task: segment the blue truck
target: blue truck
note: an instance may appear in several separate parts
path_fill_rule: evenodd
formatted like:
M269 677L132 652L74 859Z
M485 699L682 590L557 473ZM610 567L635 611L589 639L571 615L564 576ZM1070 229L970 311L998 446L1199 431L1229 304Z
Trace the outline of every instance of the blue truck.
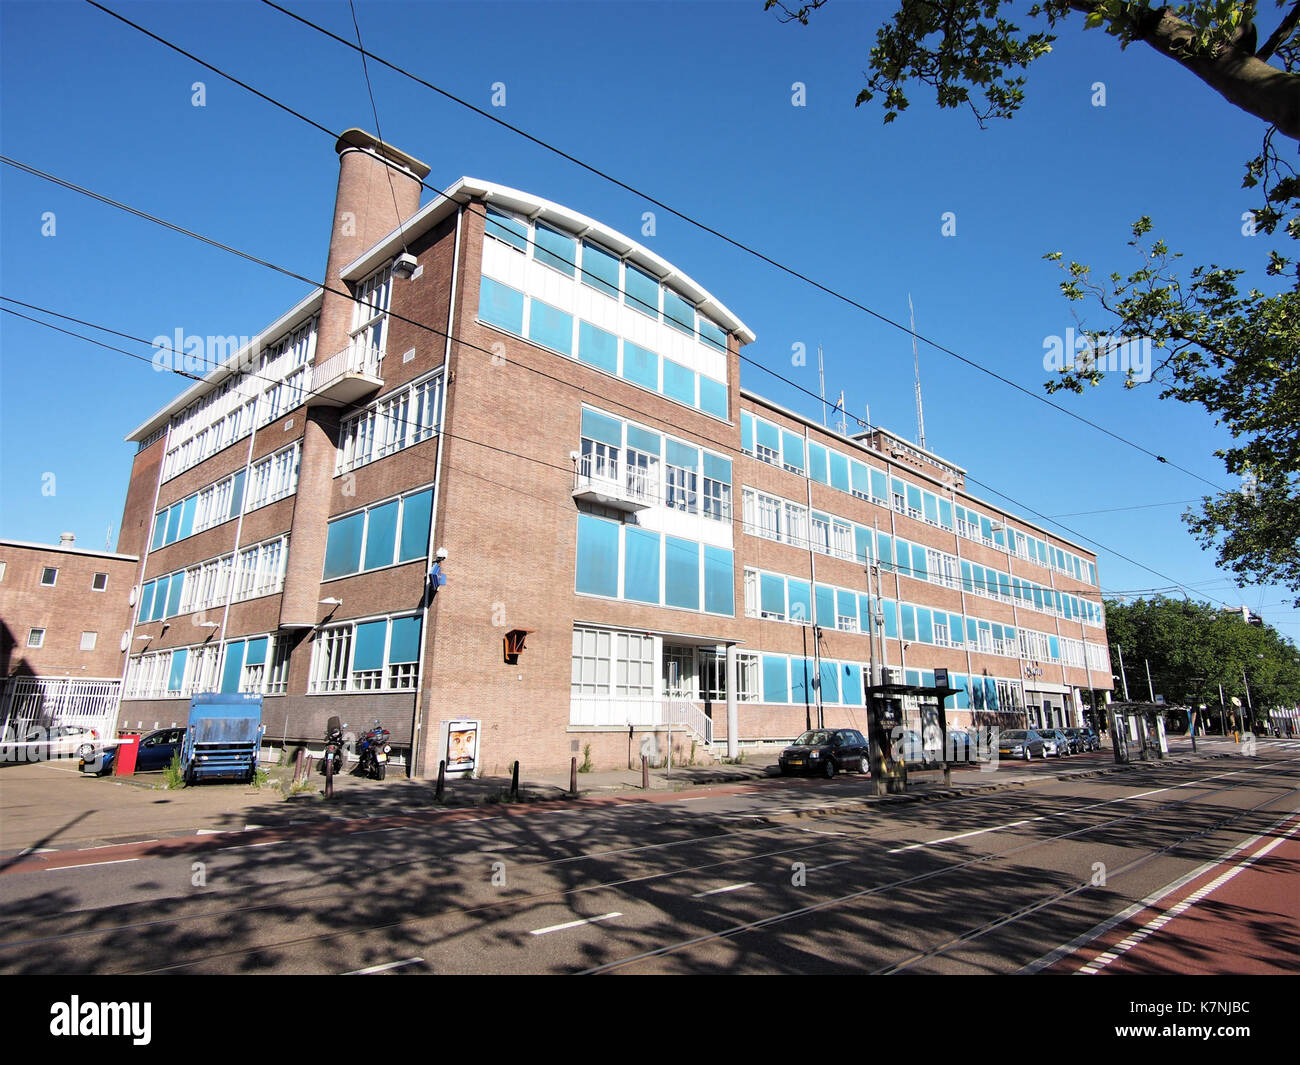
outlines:
M262 722L262 696L251 694L200 693L191 698L189 721L181 748L183 778L189 786L205 780L230 779L251 783L256 773L261 742L265 727Z

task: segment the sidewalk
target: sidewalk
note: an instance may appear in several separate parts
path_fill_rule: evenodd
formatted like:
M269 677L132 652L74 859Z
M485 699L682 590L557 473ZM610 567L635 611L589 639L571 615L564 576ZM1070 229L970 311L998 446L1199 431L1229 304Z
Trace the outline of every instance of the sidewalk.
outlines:
M522 774L519 799L511 801L509 776L448 780L443 802L436 801L434 780L391 779L381 782L346 774L335 779L333 800L323 799L324 776L313 772L309 788L286 798L280 786L292 777L291 767L268 769L273 784L262 788L227 784L163 790L161 772L129 778L85 778L58 761L0 768L0 857L10 857L25 850L87 848L189 835L244 831L249 828L391 816L488 805L570 802L568 772ZM1047 767L1003 762L995 773L966 768L953 770L951 787L944 788L942 771L914 772L906 794L874 797L859 773L844 774L829 782L809 779L810 790L828 785L830 805L819 808L823 816L842 800L847 810L868 803L928 801L1082 776L1127 772L1103 748L1102 757L1064 759ZM649 791L642 790L640 770L614 770L578 774L579 800L662 801L681 791L715 787L737 795L779 776L776 766L779 748L756 752L741 764L649 770ZM1200 738L1198 759L1239 753L1236 744L1217 738ZM1177 739L1171 746L1171 762L1191 758L1190 742Z

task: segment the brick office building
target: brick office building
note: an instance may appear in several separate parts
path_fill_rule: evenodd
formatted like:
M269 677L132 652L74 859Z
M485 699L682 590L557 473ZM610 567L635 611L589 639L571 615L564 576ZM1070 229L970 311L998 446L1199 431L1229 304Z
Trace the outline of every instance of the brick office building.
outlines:
M132 618L128 599L139 561L135 556L78 548L73 535L65 532L56 546L0 539L0 722L23 734L32 725L82 724L107 731L117 706L121 676L126 657L122 642Z
M262 691L270 740L318 740L332 713L357 728L378 716L426 774L445 756L438 724L461 716L480 720L481 765L561 766L590 747L596 765L622 764L647 732L661 744L670 722L679 746L786 739L811 722L862 724L863 678L873 661L918 684L949 668L961 719L1079 723L1079 693L1111 688L1093 555L965 493L962 470L881 431L849 440L740 388L738 351L754 334L708 290L637 242L564 206L468 177L419 208L425 165L355 129L344 135L326 282L212 374L141 425L120 545L144 556L122 721L174 717L175 700L208 689ZM884 616L879 636L865 635L872 612ZM441 552L446 585L428 580Z

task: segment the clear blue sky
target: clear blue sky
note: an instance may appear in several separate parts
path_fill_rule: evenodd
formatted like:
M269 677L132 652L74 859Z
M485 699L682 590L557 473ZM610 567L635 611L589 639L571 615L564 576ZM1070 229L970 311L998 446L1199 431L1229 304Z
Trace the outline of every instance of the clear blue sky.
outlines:
M1263 127L1156 54L1071 25L1030 75L1027 105L1017 118L980 132L968 112L938 112L919 88L910 111L886 127L876 106L853 107L875 29L893 4L832 2L806 27L780 25L758 0L736 3L362 3L356 6L366 47L489 110L496 82L507 88L503 118L901 322L913 297L918 331L1042 395L1044 339L1076 325L1045 252L1060 250L1103 271L1132 268L1127 226L1143 213L1187 260L1255 267L1264 251L1241 233L1241 216L1254 202L1239 188L1242 163L1257 151ZM337 168L330 138L81 2L0 3L2 152L313 277L322 274ZM1185 531L1178 514L1208 488L925 346L920 349L928 446L1027 509L1062 518L1064 536L1090 536L1215 600L1247 605L1296 640L1300 619L1278 587L1237 590ZM303 296L306 286L3 166L0 292L137 335L252 335ZM50 543L69 530L87 547L115 541L133 450L122 438L186 385L144 364L3 315L0 328L0 536ZM659 210L652 247L712 290L758 334L745 354L817 392L816 345L824 346L828 394L845 390L849 411L911 436L915 431L910 338ZM374 127L358 55L259 3L110 3L112 7L335 130ZM539 193L636 235L649 204L437 95L371 65L383 137L431 164L430 183L446 186L465 173ZM1125 392L1117 378L1085 396L1056 400L1223 486L1233 484L1212 452L1227 439L1202 410L1159 400L1151 387ZM1111 592L1167 587L1172 583L1100 549L1102 588ZM743 384L816 418L817 402L748 365ZM348 4L285 3L346 37L353 33ZM206 83L206 107L192 106L193 82ZM941 236L942 215L956 213L956 236ZM808 349L807 366L791 366L792 344ZM1093 83L1105 82L1106 107L1093 107ZM55 212L56 236L41 236L44 213ZM806 85L806 107L792 106L793 83Z

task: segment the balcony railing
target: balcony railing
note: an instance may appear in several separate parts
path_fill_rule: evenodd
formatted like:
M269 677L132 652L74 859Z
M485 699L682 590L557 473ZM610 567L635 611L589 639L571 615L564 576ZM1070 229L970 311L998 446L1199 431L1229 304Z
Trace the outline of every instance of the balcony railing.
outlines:
M383 350L355 341L348 346L315 366L312 373L310 393L306 400L311 404L349 405L382 386L382 370Z
M657 478L652 478L646 469L604 456L590 453L580 456L575 471L573 498L624 511L640 511L654 505L658 499L659 487Z

